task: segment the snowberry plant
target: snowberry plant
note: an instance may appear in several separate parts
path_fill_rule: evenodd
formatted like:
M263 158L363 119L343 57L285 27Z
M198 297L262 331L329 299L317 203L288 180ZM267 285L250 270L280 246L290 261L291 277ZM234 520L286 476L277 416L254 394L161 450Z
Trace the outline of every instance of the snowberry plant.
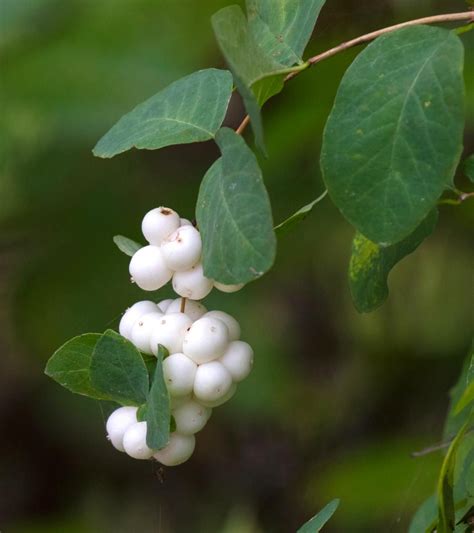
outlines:
M221 9L211 18L216 40L229 69L204 69L179 79L122 117L97 143L93 154L106 159L131 149L157 149L171 145L215 141L221 154L202 179L193 223L179 216L161 197L141 221L145 245L120 236L115 237L116 246L131 257L129 268L131 281L149 294L170 283L179 298L160 302L156 294L131 306L120 319L119 332L89 333L70 340L52 356L45 373L73 392L118 404L107 422L107 434L114 447L139 460L153 457L165 465L177 465L189 459L195 447L195 434L205 426L213 409L228 400L252 368L253 352L248 344L240 340L240 324L224 311L208 311L201 302L214 288L233 293L266 273L274 262L278 236L302 221L326 195L355 229L348 279L355 307L361 312L370 312L382 304L388 296L387 279L392 268L415 249L435 230L440 204L460 204L474 194L460 191L454 181L456 174L474 181L473 156L467 158L461 167L465 107L463 34L474 27L474 11L430 16L374 31L304 60L304 52L325 0L246 0L246 11L235 5ZM256 154L242 134L250 123L257 153L267 156L261 110L265 103L284 88L285 83L314 65L352 47L367 44L343 76L324 131L321 149L321 170L327 191L276 226L273 221L271 207ZM411 531L452 531L457 523L468 524L473 504L473 440L468 438L473 422L474 359L471 353L453 398L446 433L449 448L440 475L437 498L428 501L414 520ZM247 115L235 130L223 125L233 91L240 93ZM304 530L316 531L315 521ZM330 516L338 504L330 504Z

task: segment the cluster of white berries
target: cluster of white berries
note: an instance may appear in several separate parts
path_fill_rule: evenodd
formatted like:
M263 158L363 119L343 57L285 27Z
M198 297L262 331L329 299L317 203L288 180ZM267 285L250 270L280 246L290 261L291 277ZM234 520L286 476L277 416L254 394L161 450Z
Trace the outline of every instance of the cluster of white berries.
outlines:
M157 290L165 285L171 280L175 292L182 297L198 300L206 297L214 287L224 292L234 292L240 289L243 285L224 285L205 277L201 260L202 250L202 243L199 231L193 226L189 220L180 218L174 210L164 207L159 207L148 212L142 220L142 232L149 245L143 247L134 254L130 262L129 271L133 281L142 289L148 291Z
M237 384L249 375L253 362L253 350L248 344L240 340L240 325L231 315L220 311L208 311L199 301L178 299L166 300L156 304L151 301L141 301L129 308L122 317L119 328L120 334L131 341L141 352L156 355L160 344L170 352L163 362L164 379L170 395L171 411L176 427L167 446L156 453L146 445L147 423L137 421L137 410L133 407L121 407L112 414L107 421L107 431L112 444L118 449L137 459L148 459L153 457L165 465L174 466L186 461L193 454L195 443L195 434L203 428L209 419L213 408L223 404L232 397L236 390Z
M142 232L149 244L138 250L132 257L129 268L132 279L142 290L155 291L171 280L174 290L182 298L165 300L157 304L149 300L137 302L124 313L119 326L120 334L132 342L143 354L156 355L160 344L170 353L163 361L163 374L170 398L171 413L176 426L166 447L157 451L149 448L146 441L147 422L138 420L138 408L129 406L121 407L112 413L106 424L109 439L115 448L137 459L149 459L153 457L166 466L175 466L189 459L195 448L195 434L203 428L209 419L213 409L229 400L236 391L237 384L249 375L253 362L253 349L240 339L240 325L231 315L220 311L208 311L198 300L207 296L214 286L224 292L236 292L243 285L224 285L205 277L201 260L202 246L200 232L187 220L182 218L171 208L159 207L148 212L142 222Z

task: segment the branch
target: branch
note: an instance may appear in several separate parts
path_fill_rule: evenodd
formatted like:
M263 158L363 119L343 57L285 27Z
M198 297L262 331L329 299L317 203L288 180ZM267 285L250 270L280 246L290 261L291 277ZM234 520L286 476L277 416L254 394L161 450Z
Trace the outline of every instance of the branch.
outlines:
M462 21L466 20L474 24L474 9L466 12L436 15L412 20L394 25L363 35L351 40L342 43L324 52L310 58L306 63L308 68L309 67L353 47L373 41L380 36L406 27L423 24L429 24ZM248 114L236 130L237 134L242 134L246 127L250 121ZM284 81L288 81L296 76L305 69L301 69L287 75Z
M432 453L438 451L448 448L454 440L454 436L453 438L447 441L436 444L423 449L419 451L412 452L410 455L414 458L421 457ZM472 429L468 431L467 430L466 435L474 433L474 429Z

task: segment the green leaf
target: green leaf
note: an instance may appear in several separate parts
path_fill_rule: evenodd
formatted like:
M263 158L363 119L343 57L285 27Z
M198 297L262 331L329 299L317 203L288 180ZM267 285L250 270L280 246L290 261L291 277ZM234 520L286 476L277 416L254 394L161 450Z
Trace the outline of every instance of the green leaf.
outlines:
M265 151L263 135L263 127L260 112L260 107L268 98L281 91L285 74L292 71L285 65L280 63L260 47L245 15L239 6L234 5L223 8L212 16L212 24L217 42L233 74L235 83L243 99L246 110L249 115L257 146ZM269 80L264 78L274 77Z
M285 234L292 229L296 225L304 220L311 212L315 205L316 205L325 198L327 194L327 189L320 196L310 203L304 206L288 218L274 228L277 235L278 236Z
M270 202L256 158L243 139L232 130L225 127L219 131L216 137L222 156L207 172L201 184L196 210L197 221L203 240L203 263L206 276L226 284L246 283L263 275L273 264L276 252L276 240L274 232Z
M93 351L101 336L100 334L93 333L89 333L72 338L68 341L57 350L48 361L44 373L64 387L75 393L87 396L94 399L109 400L110 396L94 387L91 382L90 370Z
M259 45L270 55L276 59L279 63L290 66L301 61L304 50L311 36L319 14L326 0L307 0L303 2L299 0L247 0L247 9L250 26Z
M463 395L459 401L456 405L454 412L456 414L458 414L464 409L474 402L474 382L471 382L465 390Z
M465 175L469 178L470 181L474 183L474 154L471 154L464 162L464 171Z
M425 533L429 532L431 533L436 526L437 522L437 502L436 497L434 494L422 504L414 515L409 527L408 533Z
M143 245L121 235L117 235L112 238L114 242L121 252L131 257L135 254L136 250L137 251L144 246Z
M297 533L315 533L319 532L323 528L333 515L337 509L341 500L335 499L328 504L315 516L309 521L300 528Z
M169 441L170 429L171 424L170 419L171 414L170 407L169 394L164 380L162 363L164 358L168 356L168 351L161 345L159 345L155 372L147 403L146 417L147 425L147 436L146 438L148 447L154 450L160 449L166 446Z
M458 448L462 441L474 417L474 410L468 419L459 431L449 448L442 465L438 483L438 518L437 533L451 533L454 529L456 522L454 494L454 472L456 464L456 456Z
M436 204L443 191L452 181L461 152L464 121L463 47L461 41L453 32L434 27L419 26L402 29L378 38L359 55L347 71L342 81L324 133L321 161L324 178L331 197L344 216L366 237L374 242L387 245L399 242L415 230Z
M450 392L450 405L443 432L443 438L448 440L454 437L465 422L470 413L470 410L467 406L458 410L457 408L466 390L474 380L474 341L473 341L467 355L459 378L457 382Z
M101 138L94 149L94 156L109 158L135 147L141 149L158 149L166 146L204 141L213 139L225 116L232 92L232 77L229 71L214 69L206 69L194 73L176 81L122 117L113 128Z
M360 312L370 312L382 305L388 296L388 276L393 267L405 257L415 251L418 247L433 231L436 225L438 217L438 210L433 210L414 232L399 243L384 247L370 241L360 233L356 234L353 241L352 252L349 269L349 281L352 298L356 309Z
M90 368L90 377L92 385L98 390L106 394L108 398L120 404L128 406L132 405L139 406L146 402L149 386L149 381L147 369L140 353L131 342L112 330L107 330L99 339L93 352Z

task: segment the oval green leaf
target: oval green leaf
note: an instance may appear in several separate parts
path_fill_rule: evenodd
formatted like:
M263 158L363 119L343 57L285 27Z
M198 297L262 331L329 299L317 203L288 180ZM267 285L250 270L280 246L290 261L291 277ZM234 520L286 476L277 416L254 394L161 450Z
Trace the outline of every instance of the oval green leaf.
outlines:
M101 337L101 334L89 333L72 338L59 348L51 357L48 361L44 373L72 392L86 396L94 399L105 400L111 400L110 396L94 387L91 381L90 371L92 356L94 350L97 343Z
M196 211L197 222L203 239L203 263L206 276L226 284L246 283L263 275L273 264L276 252L276 241L273 224L270 202L256 158L243 139L232 130L225 128L218 132L216 140L223 155L207 172L201 184Z
M451 183L461 154L464 117L463 45L454 32L434 27L418 26L403 29L381 37L367 47L355 60L344 76L324 132L321 162L324 178L331 197L344 216L366 237L372 241L386 245L398 242L414 231L434 206L445 188Z
M278 237L285 234L291 230L296 225L304 220L311 212L315 206L325 198L327 194L327 190L325 190L320 196L308 204L304 206L297 211L292 215L276 226L275 227L275 231Z
M169 395L164 378L162 365L164 358L168 356L168 351L161 345L159 345L156 367L146 407L147 434L146 438L148 447L154 450L160 449L166 446L169 441L170 429L170 418L171 416Z
M326 0L307 0L303 2L299 0L247 0L247 10L250 25L257 41L263 49L280 63L290 66L301 61L304 50L311 36L319 14Z
M337 509L341 500L335 499L328 504L316 515L309 521L300 528L296 533L316 533L320 531L332 517Z
M100 139L93 151L94 155L104 158L109 158L135 147L139 149L158 149L166 146L211 140L221 125L226 113L232 92L232 75L229 71L214 69L205 69L194 73L176 81L122 117L113 128Z
M93 387L105 394L110 399L120 404L128 406L139 406L146 402L149 388L149 379L147 369L141 354L131 342L112 330L107 330L99 339L93 352L90 370L90 377Z
M145 245L143 245L124 236L120 235L117 235L112 238L114 242L120 251L129 256L132 257L135 253L137 251Z

